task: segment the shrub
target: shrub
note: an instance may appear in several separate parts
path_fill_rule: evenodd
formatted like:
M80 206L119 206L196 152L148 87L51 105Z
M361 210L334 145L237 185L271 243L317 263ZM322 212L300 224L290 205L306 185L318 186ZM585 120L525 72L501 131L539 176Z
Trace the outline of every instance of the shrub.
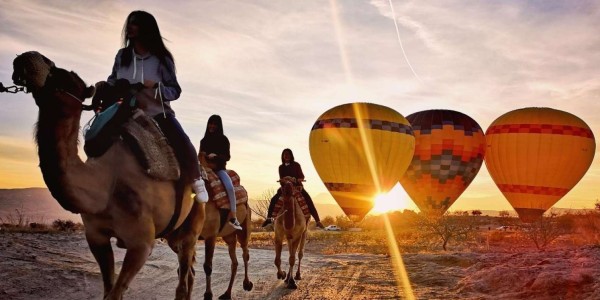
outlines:
M69 232L75 231L77 228L76 224L73 221L69 220L63 220L57 219L52 223L52 227L58 231Z

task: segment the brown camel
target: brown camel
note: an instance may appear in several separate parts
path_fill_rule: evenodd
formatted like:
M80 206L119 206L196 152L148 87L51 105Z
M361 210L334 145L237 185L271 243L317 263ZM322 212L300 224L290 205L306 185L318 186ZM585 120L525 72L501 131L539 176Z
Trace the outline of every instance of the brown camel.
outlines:
M85 227L85 235L90 249L100 268L104 285L104 299L121 299L129 284L145 263L155 244L155 238L171 224L177 229L166 235L170 245L178 254L180 279L176 292L176 299L190 299L193 282L192 266L194 259L196 242L204 224L204 205L196 203L191 197L191 186L181 181L158 181L147 176L130 149L119 139L104 155L82 162L78 155L78 138L83 101L93 93L94 87L88 87L76 73L56 68L53 62L37 52L26 52L14 60L13 82L17 85L25 86L32 93L39 110L39 117L36 129L36 136L40 165L44 180L53 196L63 208L74 213L80 213ZM127 249L120 273L115 282L115 271L111 237L116 237L118 246ZM172 223L176 210L176 200L182 201L179 217Z
M301 197L300 188L295 186L296 179L291 177L286 177L281 179L282 185L281 190L284 201L283 208L284 211L282 216L277 218L274 225L275 237L275 249L276 253L275 260L275 264L277 268L277 279L285 279L288 288L296 290L297 286L294 279L301 280L301 262L303 255L304 247L307 236L307 225L310 219L306 219L296 197ZM286 237L289 253L289 269L286 277L286 272L281 270L281 255L284 236ZM298 266L295 278L291 276L295 262L296 251L298 254Z
M227 213L218 208L215 201L209 201L206 205L205 212L206 210L204 226L200 238L205 240L205 260L203 267L206 277L206 290L204 294L204 299L213 299L213 294L211 287L212 264L217 237L221 237L227 243L231 262L231 272L229 284L226 292L219 297L219 299L231 299L231 293L233 284L237 273L238 261L236 255L236 243L239 241L243 254L245 277L243 283L244 290L251 291L253 287L253 283L249 280L248 273L249 250L248 247L251 231L251 211L247 203L238 203L236 207L236 216L242 227L242 230L237 230L227 224ZM208 164L203 155L199 154L199 158L203 167L207 168ZM209 188L208 190L210 198L213 199L213 191Z

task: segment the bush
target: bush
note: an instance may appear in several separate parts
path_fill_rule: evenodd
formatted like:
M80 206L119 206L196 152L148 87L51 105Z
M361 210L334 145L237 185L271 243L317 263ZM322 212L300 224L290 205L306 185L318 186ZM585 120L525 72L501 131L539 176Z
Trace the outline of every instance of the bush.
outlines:
M63 220L57 219L52 223L52 227L58 231L67 232L71 232L76 230L77 226L73 221L69 220Z

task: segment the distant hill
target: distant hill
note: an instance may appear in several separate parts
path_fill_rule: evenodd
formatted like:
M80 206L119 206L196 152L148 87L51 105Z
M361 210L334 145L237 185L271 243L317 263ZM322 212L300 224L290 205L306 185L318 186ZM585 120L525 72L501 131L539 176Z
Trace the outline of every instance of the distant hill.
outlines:
M52 196L47 188L26 188L22 189L0 189L0 220L5 220L9 217L17 217L17 210L27 218L29 222L50 223L57 219L67 220L71 220L75 222L81 222L80 215L71 213L62 208Z
M17 215L16 209L27 217L29 222L35 222L50 223L57 219L67 220L71 220L75 222L81 222L80 215L71 213L63 209L52 196L47 188L25 188L23 189L0 189L0 222L11 216L14 217ZM334 217L345 214L337 204L330 204L322 203L327 201L325 196L319 194L314 197L315 205L319 214L322 219L328 216ZM589 211L589 209L552 208L550 211L559 215L567 213L577 213ZM500 211L490 210L481 210L483 216L498 216ZM508 211L512 216L516 216L515 211Z

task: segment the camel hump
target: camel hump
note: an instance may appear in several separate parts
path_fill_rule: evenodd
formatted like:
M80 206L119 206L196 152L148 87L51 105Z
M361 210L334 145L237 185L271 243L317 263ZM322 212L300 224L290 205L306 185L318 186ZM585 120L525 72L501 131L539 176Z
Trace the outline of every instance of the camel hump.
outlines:
M204 168L206 171L208 179L208 186L211 194L210 201L215 201L216 207L229 210L230 206L227 194L224 186L216 173L209 168ZM246 190L240 183L241 181L239 175L233 170L226 170L232 181L234 188L236 199L236 203L237 205L248 202L248 195Z

